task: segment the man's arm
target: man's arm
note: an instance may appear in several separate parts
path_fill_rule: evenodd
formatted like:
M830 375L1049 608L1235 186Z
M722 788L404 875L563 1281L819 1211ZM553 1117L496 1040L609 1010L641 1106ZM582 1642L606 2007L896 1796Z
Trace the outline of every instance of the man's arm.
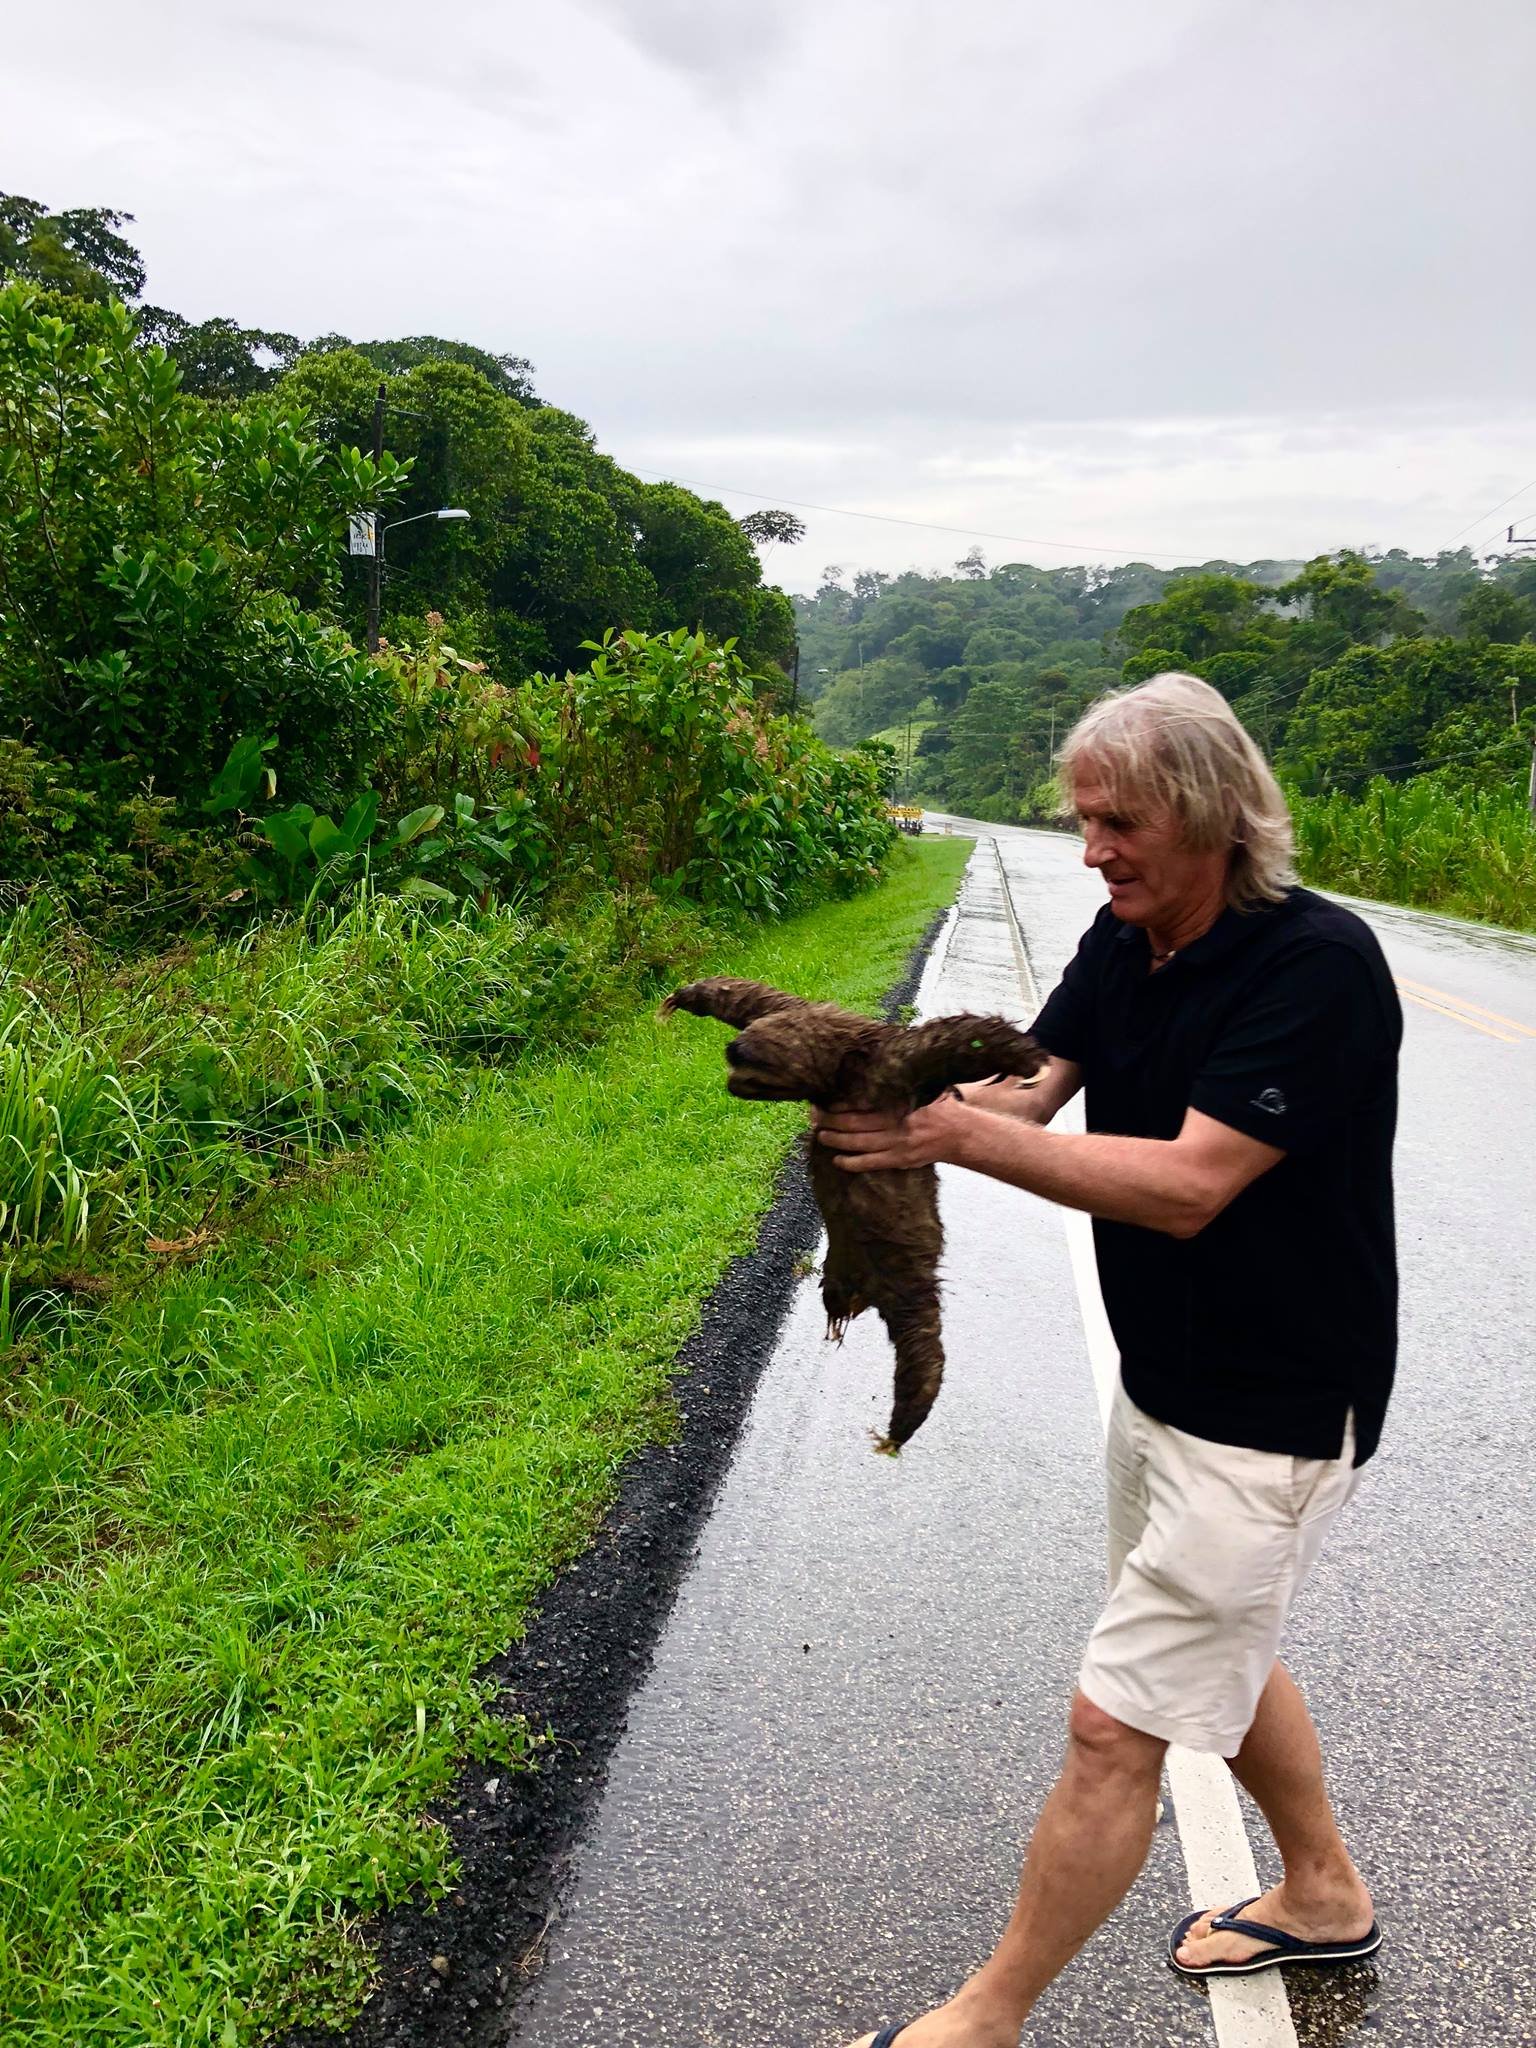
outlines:
M1156 1140L1099 1133L1056 1133L1039 1128L1036 1121L986 1114L950 1095L903 1118L880 1113L830 1112L821 1120L816 1138L838 1154L838 1166L850 1171L947 1163L966 1167L1056 1202L1110 1220L1157 1230L1178 1238L1193 1238L1247 1186L1284 1157L1284 1151L1251 1138L1195 1110L1188 1111L1177 1139Z
M1025 1083L1008 1077L997 1081L960 1084L953 1092L970 1106L1038 1125L1048 1125L1061 1108L1077 1093L1083 1081L1079 1064L1052 1056L1038 1075Z

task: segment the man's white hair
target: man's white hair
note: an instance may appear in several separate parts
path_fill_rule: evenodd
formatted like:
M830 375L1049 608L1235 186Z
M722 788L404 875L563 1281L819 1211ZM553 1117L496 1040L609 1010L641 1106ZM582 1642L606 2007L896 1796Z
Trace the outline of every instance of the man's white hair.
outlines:
M1069 796L1076 782L1101 782L1116 810L1132 820L1171 814L1181 825L1184 845L1195 850L1231 849L1226 900L1238 909L1279 901L1295 881L1293 827L1285 799L1263 754L1219 691L1193 675L1166 671L1136 686L1109 693L1090 705L1057 754L1063 789Z

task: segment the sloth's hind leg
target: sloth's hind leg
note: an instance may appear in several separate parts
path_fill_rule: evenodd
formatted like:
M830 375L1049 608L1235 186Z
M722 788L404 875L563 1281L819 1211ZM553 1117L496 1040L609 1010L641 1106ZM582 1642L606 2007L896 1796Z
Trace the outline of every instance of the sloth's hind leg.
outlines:
M917 1431L929 1414L941 1386L944 1369L939 1293L937 1287L905 1292L898 1300L880 1304L880 1311L895 1350L894 1401L887 1435L878 1448L893 1454Z
M848 1325L871 1304L863 1288L857 1262L849 1258L833 1237L829 1242L823 1269L821 1291L827 1315L827 1338L841 1343Z

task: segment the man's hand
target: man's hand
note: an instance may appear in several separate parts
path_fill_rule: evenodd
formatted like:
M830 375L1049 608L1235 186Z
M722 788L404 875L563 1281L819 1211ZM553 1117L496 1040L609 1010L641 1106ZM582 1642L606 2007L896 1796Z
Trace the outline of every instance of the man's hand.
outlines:
M832 1108L814 1118L816 1140L836 1153L836 1165L850 1172L921 1167L937 1163L959 1163L966 1132L976 1114L950 1094L907 1114Z

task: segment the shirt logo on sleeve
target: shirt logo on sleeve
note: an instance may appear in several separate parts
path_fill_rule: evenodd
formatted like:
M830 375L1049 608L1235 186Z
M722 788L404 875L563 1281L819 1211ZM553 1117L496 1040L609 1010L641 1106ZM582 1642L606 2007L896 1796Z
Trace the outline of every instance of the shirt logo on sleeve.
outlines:
M1283 1115L1287 1108L1286 1099L1280 1089L1271 1086L1251 1100L1251 1105L1277 1116Z

